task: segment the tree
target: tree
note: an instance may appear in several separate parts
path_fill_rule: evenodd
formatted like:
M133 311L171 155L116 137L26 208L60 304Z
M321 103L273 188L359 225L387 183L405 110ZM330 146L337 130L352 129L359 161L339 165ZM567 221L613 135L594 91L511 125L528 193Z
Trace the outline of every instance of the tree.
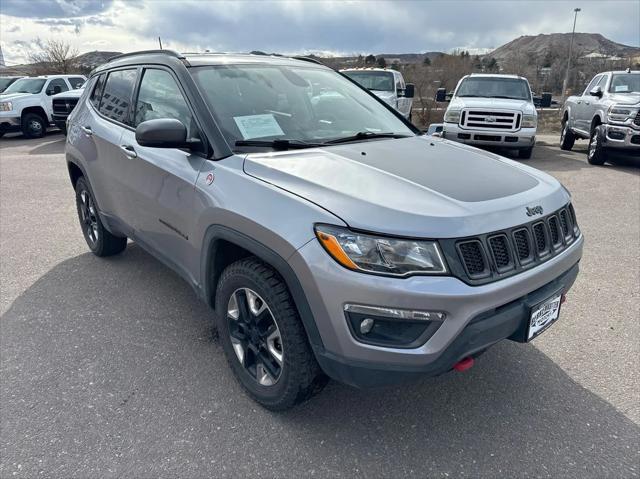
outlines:
M423 64L427 66L429 66L431 65L431 61L429 57L427 56L426 55L423 61Z
M49 39L43 47L42 51L29 54L29 59L31 63L40 64L47 72L64 74L71 73L75 68L75 62L78 55L78 51L68 43L62 40L55 40Z
M376 58L374 55L370 54L365 57L365 64L367 65L371 65L376 63Z
M380 68L386 68L386 61L384 57L378 57L376 61L377 66Z

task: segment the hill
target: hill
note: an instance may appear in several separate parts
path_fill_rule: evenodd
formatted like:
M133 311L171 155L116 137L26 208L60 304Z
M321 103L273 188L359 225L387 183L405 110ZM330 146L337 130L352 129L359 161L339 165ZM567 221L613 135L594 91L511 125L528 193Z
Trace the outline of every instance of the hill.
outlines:
M524 57L535 59L542 59L550 53L567 58L571 37L571 33L555 33L551 34L541 34L533 36L522 36L497 48L485 56L492 57L501 62L509 61ZM592 53L596 53L609 57L634 57L640 55L640 48L621 44L611 41L600 34L592 33L575 33L573 48L576 56L584 56Z

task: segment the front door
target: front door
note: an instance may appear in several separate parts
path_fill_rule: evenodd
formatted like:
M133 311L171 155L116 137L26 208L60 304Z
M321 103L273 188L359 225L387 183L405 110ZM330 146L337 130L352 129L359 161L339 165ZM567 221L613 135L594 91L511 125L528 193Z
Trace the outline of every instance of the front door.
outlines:
M147 245L184 272L198 270L187 261L195 255L189 254L191 249L201 247L193 243L195 186L199 171L205 159L199 152L173 148L156 148L140 146L135 139L135 131L126 130L121 140L122 146L132 152L130 163L130 176L135 187L130 193L135 212L134 224L136 240ZM167 118L179 119L186 127L188 138L201 138L200 131L184 95L171 72L160 68L146 68L142 74L133 117L133 127L147 120Z

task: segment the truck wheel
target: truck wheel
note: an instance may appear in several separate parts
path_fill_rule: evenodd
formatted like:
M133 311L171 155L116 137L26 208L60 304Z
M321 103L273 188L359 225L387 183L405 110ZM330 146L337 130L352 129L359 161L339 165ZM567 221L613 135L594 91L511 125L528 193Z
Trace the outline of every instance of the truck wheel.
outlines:
M95 201L85 179L82 177L77 180L76 187L76 202L79 219L83 234L90 249L96 256L102 257L111 256L120 253L126 248L127 242L127 238L113 235L105 229L100 219Z
M606 161L606 151L604 147L604 129L601 124L595 127L590 139L587 156L588 163L592 165L603 165Z
M528 147L530 148L523 148L518 150L518 157L521 159L530 159L532 155L533 147Z
M560 146L561 150L570 151L574 145L576 139L575 135L568 125L568 121L563 121L562 125L562 129L560 139Z
M284 282L275 270L255 257L248 257L232 264L224 270L217 286L215 307L219 335L226 357L237 380L254 400L270 410L285 410L309 398L323 388L327 380L316 361L294 303Z
M21 128L23 135L27 138L41 138L46 134L46 130L47 124L43 118L39 115L35 113L26 113L22 118L21 124Z

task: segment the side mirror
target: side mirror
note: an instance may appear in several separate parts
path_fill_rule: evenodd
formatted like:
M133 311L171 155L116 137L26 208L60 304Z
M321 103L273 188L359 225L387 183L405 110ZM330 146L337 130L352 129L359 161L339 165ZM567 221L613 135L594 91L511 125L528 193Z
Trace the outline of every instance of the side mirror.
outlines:
M53 87L53 94L58 94L62 92L62 88L58 85L57 85Z
M451 99L447 99L447 95L446 88L438 88L436 92L435 101L438 102L445 102L450 100Z
M414 84L408 83L405 86L404 94L403 96L407 98L414 98L415 92L415 88Z
M596 86L588 93L592 96L594 96L600 98L603 96L603 92L601 86Z
M193 144L187 141L187 130L184 124L176 119L170 119L154 119L142 122L136 127L135 135L137 143L141 146L159 148L190 148Z

